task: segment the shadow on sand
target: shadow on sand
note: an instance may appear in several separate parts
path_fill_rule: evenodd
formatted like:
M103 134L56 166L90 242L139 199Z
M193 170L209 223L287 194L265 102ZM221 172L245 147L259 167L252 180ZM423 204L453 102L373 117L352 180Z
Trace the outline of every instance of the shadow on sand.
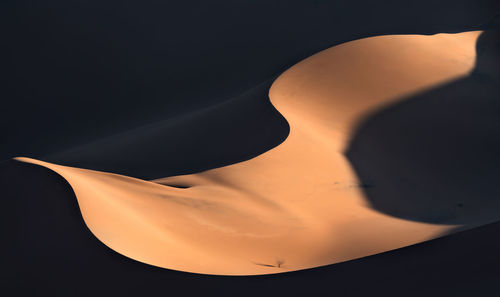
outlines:
M490 30L482 33L476 45L477 52L476 65L470 75L409 98L372 115L359 126L346 153L363 184L370 184L374 186L363 189L372 206L379 211L398 217L418 221L434 223L472 224L490 221L498 216L500 205L500 188L499 184L500 172L500 30Z

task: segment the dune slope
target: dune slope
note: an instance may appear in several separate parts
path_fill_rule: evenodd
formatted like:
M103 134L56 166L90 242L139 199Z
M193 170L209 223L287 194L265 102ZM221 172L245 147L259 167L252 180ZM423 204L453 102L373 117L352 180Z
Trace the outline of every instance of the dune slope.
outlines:
M497 235L500 230L500 222L483 226L396 250L354 260L316 268L292 272L260 276L219 276L188 273L150 266L126 257L108 248L86 228L73 191L65 179L51 170L34 164L10 160L0 163L0 185L2 190L3 218L9 223L5 226L4 243L9 253L3 268L7 274L2 283L4 289L16 296L143 296L156 296L167 289L185 296L258 296L263 294L281 296L315 296L334 291L340 296L365 296L369 295L400 296L433 296L437 295L470 296L478 295L499 296L500 259L498 255L500 240Z
M364 190L378 185L377 177L369 184L360 180L344 154L358 125L368 116L407 97L465 76L473 69L476 55L475 46L480 31L455 34L382 36L358 40L336 46L312 56L289 69L274 82L269 92L271 102L290 124L290 135L281 145L251 160L195 174L147 181L116 174L63 166L26 158L18 160L44 166L63 176L74 190L85 222L96 237L112 249L135 260L170 269L209 274L238 275L269 274L315 267L371 255L428 240L459 230L499 219L494 217L469 220L466 226L443 220L439 224L407 220L382 213L372 208Z

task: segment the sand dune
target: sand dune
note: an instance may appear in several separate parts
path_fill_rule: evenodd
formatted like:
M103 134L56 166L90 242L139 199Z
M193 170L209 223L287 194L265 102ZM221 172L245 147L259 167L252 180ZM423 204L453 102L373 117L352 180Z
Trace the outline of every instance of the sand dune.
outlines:
M475 65L475 43L481 32L467 32L456 34L380 36L353 41L325 50L297 64L282 74L274 83L269 92L271 102L290 124L290 136L277 147L251 160L195 174L147 181L110 173L63 166L26 158L17 160L45 166L63 176L74 190L85 222L96 237L112 249L135 260L170 269L209 274L238 275L269 274L315 267L371 255L439 237L457 230L487 223L483 218L464 226L446 222L435 224L412 221L387 215L372 208L364 193L364 188L377 185L378 179L369 185L360 180L344 153L359 124L368 116L407 97L467 75Z

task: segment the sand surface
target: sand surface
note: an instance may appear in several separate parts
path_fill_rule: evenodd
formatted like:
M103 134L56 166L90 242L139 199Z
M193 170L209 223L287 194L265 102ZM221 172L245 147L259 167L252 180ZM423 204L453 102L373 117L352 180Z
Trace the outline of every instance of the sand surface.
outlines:
M369 115L410 96L467 75L474 68L476 40L481 32L466 32L457 34L379 36L345 43L323 51L297 64L282 74L274 83L269 92L271 102L290 124L290 135L281 145L251 160L195 174L147 181L116 174L62 166L27 158L16 158L21 161L37 164L53 170L65 178L74 190L85 222L96 237L112 249L135 260L170 269L209 274L236 275L270 274L321 266L366 256L406 246L448 234L465 226L450 224L431 224L401 219L373 210L362 189L367 186L360 182L344 153L357 126Z

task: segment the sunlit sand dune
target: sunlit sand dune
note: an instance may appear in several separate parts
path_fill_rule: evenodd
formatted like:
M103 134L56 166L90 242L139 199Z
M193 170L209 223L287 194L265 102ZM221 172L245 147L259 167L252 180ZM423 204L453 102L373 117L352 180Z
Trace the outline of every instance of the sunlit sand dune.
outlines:
M74 190L85 222L95 236L112 249L138 261L170 269L209 274L236 275L270 274L321 266L366 256L406 246L448 234L465 226L416 222L390 216L372 209L362 189L369 186L360 181L344 153L357 127L367 116L408 97L468 74L474 67L476 41L481 32L467 32L456 34L380 36L353 41L327 49L297 64L282 74L274 83L269 92L271 102L290 124L290 136L277 147L251 160L195 174L147 181L114 174L52 164L28 158L16 159L47 167L64 177Z

